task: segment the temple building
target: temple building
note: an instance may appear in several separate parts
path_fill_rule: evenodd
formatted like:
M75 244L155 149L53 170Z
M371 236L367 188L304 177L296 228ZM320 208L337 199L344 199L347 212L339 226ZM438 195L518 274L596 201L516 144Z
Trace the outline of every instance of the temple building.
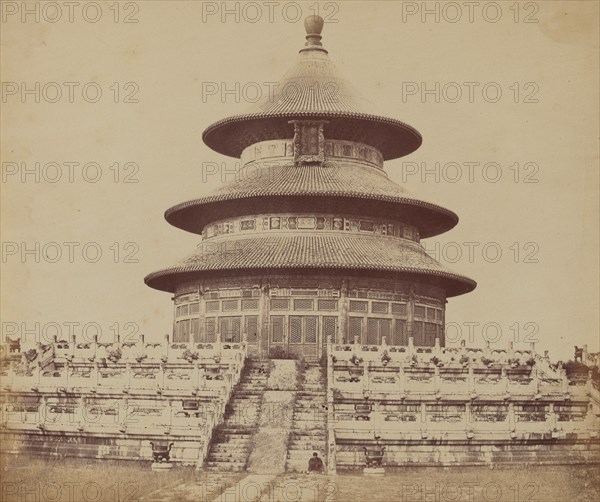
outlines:
M415 152L422 142L419 132L401 121L372 114L372 107L338 72L321 42L322 20L311 16L306 20L307 40L294 66L274 88L275 92L249 112L224 119L208 127L203 134L204 143L220 154L242 159L237 177L207 196L179 204L166 211L166 221L179 228L201 235L201 246L175 266L146 276L147 285L175 294L174 342L247 342L249 354L264 357L297 356L307 358L321 358L326 340L374 345L408 346L411 334L417 347L444 346L444 313L447 298L473 291L476 282L445 269L425 252L419 239L438 235L457 225L458 217L449 210L411 195L387 177L383 162Z
M576 349L574 360L557 364L534 348L446 347L444 331L446 301L475 289L475 281L447 270L426 253L419 240L451 230L459 220L452 211L414 196L388 178L383 162L408 155L421 146L421 134L405 123L371 113L373 109L337 71L320 39L324 20L314 15L305 20L306 40L295 64L267 99L248 112L218 121L204 130L203 141L216 152L240 160L238 175L209 195L171 207L165 214L168 223L200 236L200 245L176 265L148 275L144 281L151 287L172 294L174 305L173 331L160 342L142 337L137 341L56 340L25 347L16 339L2 344L0 444L4 453L75 456L102 459L155 460L154 464L194 464L198 469L264 472L264 457L271 455L272 472L306 471L308 460L318 453L328 473L356 467L483 465L506 463L600 462L600 382L597 354L589 354L586 347Z

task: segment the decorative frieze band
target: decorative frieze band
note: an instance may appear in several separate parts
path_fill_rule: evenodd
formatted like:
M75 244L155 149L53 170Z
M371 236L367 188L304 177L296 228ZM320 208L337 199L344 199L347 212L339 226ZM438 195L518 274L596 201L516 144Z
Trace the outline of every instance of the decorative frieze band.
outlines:
M383 158L380 151L364 143L340 140L324 139L324 157L320 162L335 161L335 159L348 159L366 163L383 170ZM292 162L295 156L295 147L294 140L290 139L288 140L272 140L260 142L247 147L242 153L241 158L241 164L244 166L252 162L256 162L286 158Z
M221 235L251 233L263 231L334 231L397 237L419 242L420 236L417 228L400 222L380 219L348 217L332 215L308 215L278 214L276 215L261 215L247 216L215 222L205 227L202 234L203 239L210 239Z

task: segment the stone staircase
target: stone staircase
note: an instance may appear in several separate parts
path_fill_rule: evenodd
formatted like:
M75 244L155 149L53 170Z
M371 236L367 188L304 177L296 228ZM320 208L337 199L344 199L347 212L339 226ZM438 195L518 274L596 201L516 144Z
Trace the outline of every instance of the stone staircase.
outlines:
M306 472L308 463L314 452L317 452L325 464L326 458L326 383L325 370L319 364L307 362L303 364L300 382L300 388L297 392L295 399L292 426L292 431L289 437L286 464L286 472Z
M211 442L204 467L208 471L244 471L252 448L252 439L258 427L263 396L268 378L270 365L269 361L254 360L248 359L245 364L240 380L236 386L226 407L224 421L214 429Z

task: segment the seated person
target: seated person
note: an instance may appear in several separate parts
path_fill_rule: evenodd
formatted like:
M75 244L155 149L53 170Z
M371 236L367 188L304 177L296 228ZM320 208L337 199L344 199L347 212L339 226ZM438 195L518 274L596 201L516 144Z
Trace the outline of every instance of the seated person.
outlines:
M322 473L324 470L324 465L322 461L319 457L317 452L315 452L314 451L312 459L311 457L308 464L308 472L311 473L313 472L318 473Z

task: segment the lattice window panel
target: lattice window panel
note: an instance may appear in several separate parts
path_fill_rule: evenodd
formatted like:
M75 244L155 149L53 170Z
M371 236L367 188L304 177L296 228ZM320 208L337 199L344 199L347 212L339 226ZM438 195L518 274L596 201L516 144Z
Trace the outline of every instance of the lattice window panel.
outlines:
M442 310L440 309L436 309L436 315L435 319L439 321L441 321L443 316L442 314Z
M192 302L189 306L189 311L190 315L197 314L199 313L199 303L197 302L193 303Z
M302 318L297 316L290 316L289 321L289 340L290 344L298 344L302 343Z
M189 343L190 327L190 320L184 320L176 322L176 326L175 335L173 341L175 343Z
M246 338L249 344L253 344L254 345L258 343L258 316L246 316L245 320L246 328L245 326L246 332Z
M271 320L270 324L271 330L271 341L275 343L283 343L284 323L284 316L271 316Z
M406 316L407 314L407 305L404 303L392 303L392 314L399 316Z
M368 318L367 323L366 344L368 345L377 345L379 342L379 324L377 319Z
M175 316L178 317L182 316L181 315L181 306L177 306L176 308L176 312Z
M223 300L222 303L222 311L225 312L230 312L239 310L239 304L238 300Z
M220 318L221 332L221 341L226 342L239 343L241 340L241 317L233 317L229 318Z
M338 301L336 300L330 300L320 299L322 300L318 300L318 310L323 311L334 311L338 310Z
M305 318L305 343L317 343L317 317L311 316Z
M386 337L386 343L389 343L389 341L391 337L391 320L389 319L380 319L379 322L379 329L380 339L381 341L383 337Z
M250 300L246 299L245 299L243 300L242 301L242 309L243 311L252 310L258 310L259 306L259 300L255 299Z
M349 334L348 332L349 338L349 343L354 343L355 337L358 337L358 343L361 343L362 335L362 318L350 317L348 325Z
M199 319L195 318L191 320L191 331L192 339L194 343L199 343L201 340L200 326Z
M272 310L289 310L289 300L287 299L271 299L270 304L271 311Z
M220 308L220 302L218 301L206 301L205 306L206 312L218 312Z
M429 346L435 346L435 339L438 333L438 325L433 323L424 323L424 345Z
M431 307L427 307L427 313L426 311L427 317L427 319L435 320L435 313L436 309Z
M395 320L394 327L394 335L388 344L399 346L399 345L406 346L408 345L408 335L406 327L406 321L402 320Z
M425 346L424 331L424 323L419 321L415 321L412 326L413 330L414 344L416 346Z
M322 318L323 332L323 337L324 341L327 341L329 336L331 337L331 342L336 343L337 328L337 324L338 318L330 316L325 316Z
M189 305L187 304L183 305L180 306L181 310L180 314L181 316L185 316L189 315Z
M368 302L364 301L360 301L352 300L349 303L349 307L350 311L355 312L364 312L366 313L368 309Z
M207 318L205 321L205 326L206 340L204 340L208 343L212 343L216 341L216 319L214 318Z
M418 317L425 318L426 314L426 306L416 305L414 307L414 313L415 317Z
M294 299L293 303L294 305L294 310L313 310L314 308L314 301L311 299Z
M382 302L372 302L371 308L373 313L383 314L387 314L388 312L389 307L388 303Z

